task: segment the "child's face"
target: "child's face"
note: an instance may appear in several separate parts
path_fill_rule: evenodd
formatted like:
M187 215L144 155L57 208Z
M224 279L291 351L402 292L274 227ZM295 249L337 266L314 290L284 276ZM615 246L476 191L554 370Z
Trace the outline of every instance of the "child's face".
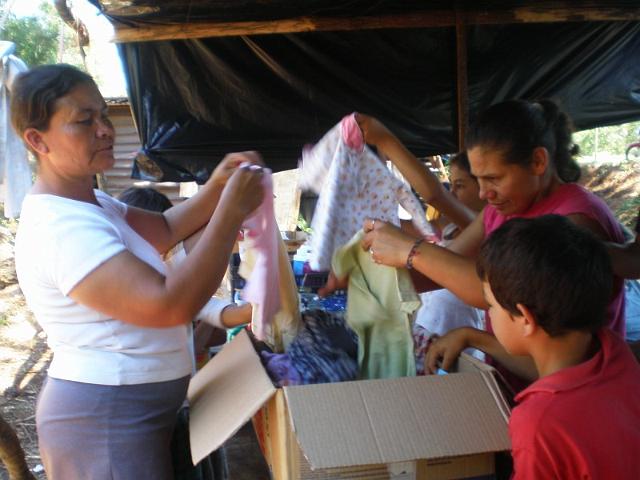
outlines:
M483 287L484 297L489 306L489 314L491 318L491 323L495 335L500 344L512 355L523 355L527 353L522 347L521 343L522 333L512 314L501 306L496 300L488 282L483 281Z
M471 176L468 172L454 164L451 164L450 169L450 174L451 190L452 194L466 206L471 209L478 212L484 207L486 202L479 198L479 185L475 178Z

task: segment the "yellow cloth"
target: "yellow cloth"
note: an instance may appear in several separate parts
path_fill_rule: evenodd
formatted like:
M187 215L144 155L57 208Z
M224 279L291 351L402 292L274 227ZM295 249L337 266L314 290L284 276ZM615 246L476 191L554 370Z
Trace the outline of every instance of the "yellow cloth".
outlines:
M358 358L361 379L386 378L416 375L411 319L411 315L420 305L420 299L416 293L407 270L377 264L373 262L369 253L362 250L360 243L364 233L360 231L344 246L335 252L332 263L332 269L339 278L349 277L346 318L349 325L357 334L359 339Z
M439 211L432 206L431 205L427 205L426 212L426 217L429 222L432 222L438 219L441 215Z

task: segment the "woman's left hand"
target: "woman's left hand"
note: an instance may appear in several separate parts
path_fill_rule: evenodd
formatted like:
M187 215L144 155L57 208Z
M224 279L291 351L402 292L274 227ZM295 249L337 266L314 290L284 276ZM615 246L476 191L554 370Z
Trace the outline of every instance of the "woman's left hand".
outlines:
M416 239L402 232L399 228L380 220L367 218L363 226L365 233L362 243L362 248L369 251L374 262L390 266L399 267L405 267L409 253L414 244Z
M218 186L223 187L231 176L240 165L246 163L257 165L264 166L264 162L258 152L254 151L228 153L214 170L209 180L209 182Z

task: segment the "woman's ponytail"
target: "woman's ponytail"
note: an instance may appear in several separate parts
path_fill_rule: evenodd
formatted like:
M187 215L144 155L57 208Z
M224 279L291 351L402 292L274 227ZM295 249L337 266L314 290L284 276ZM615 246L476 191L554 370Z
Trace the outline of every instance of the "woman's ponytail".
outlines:
M478 145L501 150L506 162L526 166L530 165L534 148L545 147L549 153L551 161L559 177L566 182L576 182L580 177L580 168L573 157L578 154L578 146L573 144L572 137L573 126L569 116L561 110L553 100L544 99L537 102L522 100L510 100L493 105L481 113L468 131L466 145L468 150Z
M578 145L574 144L572 139L573 125L568 115L560 109L556 103L548 99L544 99L537 102L542 108L547 126L546 130L554 135L554 139L555 147L554 151L550 153L554 162L558 175L564 182L574 182L578 181L581 175L581 170L574 157L579 154L579 149Z

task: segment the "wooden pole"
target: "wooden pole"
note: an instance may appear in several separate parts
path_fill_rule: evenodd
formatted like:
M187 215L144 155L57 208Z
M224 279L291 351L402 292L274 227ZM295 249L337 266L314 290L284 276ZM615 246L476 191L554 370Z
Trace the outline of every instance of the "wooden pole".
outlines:
M456 25L456 57L457 109L458 151L462 151L465 147L465 136L468 123L468 74L467 41L467 26L458 15Z

